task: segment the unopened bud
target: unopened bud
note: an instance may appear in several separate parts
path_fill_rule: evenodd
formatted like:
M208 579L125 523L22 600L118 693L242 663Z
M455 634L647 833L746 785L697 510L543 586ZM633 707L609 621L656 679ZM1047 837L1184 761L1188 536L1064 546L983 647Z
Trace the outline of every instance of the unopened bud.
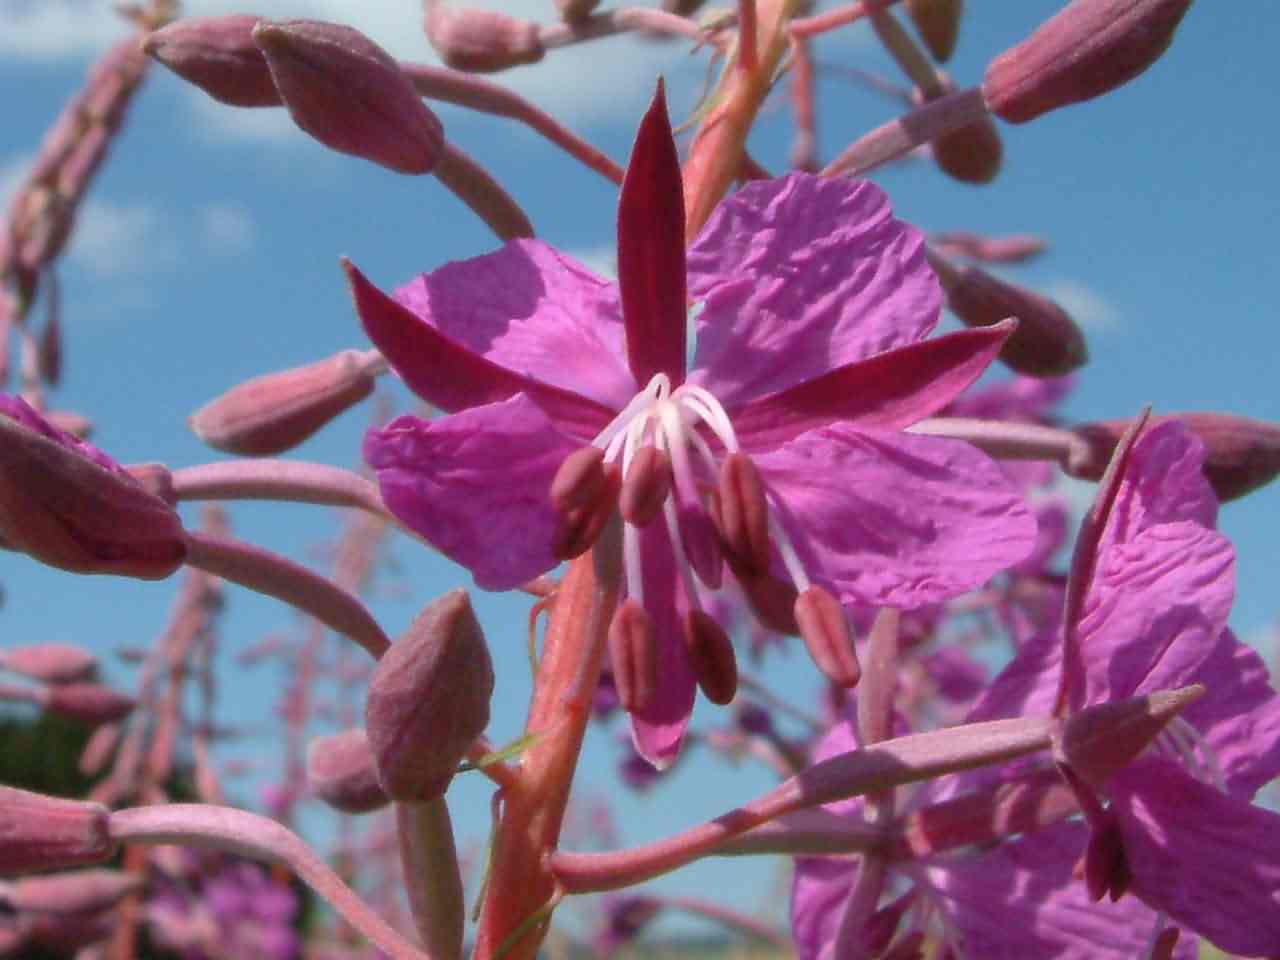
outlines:
M825 676L839 687L852 689L862 676L851 633L843 608L834 596L821 587L811 586L796 598L794 612L799 631L811 658Z
M1021 43L1004 52L989 64L982 85L984 97L991 111L1010 123L1024 123L1052 110L1105 94L1141 74L1164 53L1192 0L1074 0Z
M143 51L220 102L239 107L281 106L282 102L262 52L253 41L252 32L260 18L253 15L234 14L224 16L182 18L150 34L143 43Z
M269 456L287 451L301 443L336 417L369 396L374 388L376 378L366 357L355 350L346 350L318 362L254 378L233 388L199 409L190 419L191 428L201 440L215 449L246 456Z
M112 908L125 897L141 888L143 879L137 875L109 869L89 869L28 877L18 880L14 885L9 900L17 910L60 914L91 913Z
M999 133L989 115L984 115L963 126L935 138L931 143L931 149L935 160L941 170L958 181L975 184L985 184L994 179L1001 166L1003 148ZM940 87L930 100L948 96L957 92L954 83L944 76L940 76ZM916 100L918 104L925 102L917 89Z
M1038 377L1061 376L1083 365L1089 357L1082 331L1066 311L1051 300L1020 286L1002 280L975 266L956 267L935 254L929 259L944 288L948 306L965 325L971 327L989 326L1009 317L1017 318L1018 326L1005 342L999 357L1016 372Z
M657 652L653 619L636 600L629 598L621 604L610 623L607 639L613 678L620 703L625 710L632 713L643 711L652 700L657 684Z
M945 62L953 53L957 38L959 25L963 10L963 0L907 0L906 6L908 13L924 43L936 61Z
M585 19L598 5L600 0L555 0L555 4L563 20L570 22Z
M1055 760L1068 767L1082 781L1092 787L1100 787L1115 773L1127 765L1142 752L1173 718L1204 693L1204 686L1193 685L1172 691L1163 691L1099 705L1069 716L1054 739Z
M63 684L87 680L95 674L98 664L96 656L82 647L65 644L50 643L24 646L0 651L0 668L51 684Z
M131 464L126 468L131 476L147 490L168 504L175 505L178 501L178 496L174 485L171 471L164 464L156 462Z
M422 802L442 796L467 750L487 726L495 677L485 639L465 591L451 591L428 605L404 634L380 660L371 679L366 709L366 731L378 768L380 782L389 796L400 802Z
M1201 440L1205 447L1204 474L1220 501L1224 502L1239 498L1271 482L1280 472L1280 425L1230 414L1206 412L1164 414L1150 419L1152 425L1171 420L1181 421ZM1113 420L1086 424L1074 429L1088 442L1090 454L1085 458L1066 464L1067 473L1080 479L1095 480L1100 478L1119 439L1129 427L1131 420Z
M24 551L41 562L77 573L106 573L159 580L173 573L186 557L187 544L179 517L168 504L151 494L101 451L55 428L20 399L0 395L0 445L6 453L0 464L0 538L9 548Z
M404 174L427 174L434 168L445 146L442 124L428 108L390 55L358 31L342 25L312 21L291 21L278 24L262 21L253 30L253 39L266 57L275 85L296 124L331 149L363 158Z
M715 620L703 611L695 610L686 614L683 622L685 643L690 665L698 685L708 700L717 705L725 705L731 702L736 694L738 681L736 658L731 642L725 632Z
M61 799L0 785L0 874L67 868L106 861L113 855L115 845L109 834L109 810L100 804Z
M562 462L553 479L550 490L551 500L556 509L564 513L593 503L605 489L606 481L603 450L595 446L587 446L574 451Z
M308 745L306 757L306 770L308 785L313 793L331 807L344 813L359 814L379 809L389 803L389 798L379 782L377 768L365 729L357 727L331 735L313 738Z
M637 527L646 527L658 513L670 492L672 484L672 468L669 454L651 445L646 445L635 455L628 469L621 492L619 509L623 519Z
M621 472L616 463L607 465L604 469L604 484L594 501L570 510L561 516L559 526L553 539L552 547L553 555L561 559L572 559L586 552L596 543L617 507L621 485Z
M740 569L756 574L768 572L770 549L768 522L768 509L763 484L753 461L744 454L736 452L726 457L722 464L716 493L714 515L726 554L736 573Z
M446 65L455 69L471 72L495 72L519 65L535 63L543 58L545 51L540 39L538 25L530 21L520 20L499 12L466 8L454 9L441 2L428 3L424 27L429 41Z
M45 710L87 725L94 726L113 723L126 717L136 707L136 701L131 697L99 684L87 683L75 683L46 687L40 699Z

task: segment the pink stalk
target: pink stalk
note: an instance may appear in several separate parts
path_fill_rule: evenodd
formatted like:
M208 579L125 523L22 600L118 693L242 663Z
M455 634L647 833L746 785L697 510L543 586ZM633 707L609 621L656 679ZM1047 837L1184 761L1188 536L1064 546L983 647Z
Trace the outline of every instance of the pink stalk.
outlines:
M238 459L178 469L172 473L173 491L179 501L214 500L272 500L337 506L358 509L395 523L379 494L376 485L352 471L317 463L268 459Z
M225 538L187 531L188 564L294 606L359 644L376 659L390 648L390 640L358 599L329 580L285 558L254 546Z
M646 894L658 902L662 908L679 910L713 920L728 928L741 931L750 937L767 942L779 951L790 952L794 946L790 937L777 931L774 927L745 914L701 898L678 896L665 896Z
M396 819L407 897L419 936L429 953L438 960L460 960L463 948L465 908L463 887L448 808L442 796L423 803L396 803Z
M453 144L446 141L433 172L437 179L490 227L497 236L504 241L534 235L534 230L525 213L488 172Z
M913 433L962 439L974 445L996 459L1015 460L1045 460L1057 463L1073 475L1079 475L1095 458L1094 450L1087 440L1073 431L1047 426L1009 421L991 421L972 418L935 417L923 419L907 429Z
M738 0L737 6L738 22L738 47L736 69L749 73L758 69L759 60L756 0Z
M703 31L695 21L666 11L641 7L625 7L614 10L602 12L580 20L563 22L541 28L539 36L543 47L548 49L565 46L627 32L641 32L685 38L699 42L706 40Z
M915 148L985 119L989 113L980 88L971 88L932 101L911 113L888 122L862 136L820 171L825 176L845 175L860 176L873 169L903 156Z
M814 69L809 42L804 38L793 33L791 50L792 58L790 96L795 133L790 152L790 162L793 167L810 172L818 169L815 112L815 88Z
M144 844L175 844L217 849L252 858L284 863L372 943L395 960L431 960L431 955L415 947L393 929L347 885L304 841L275 821L259 815L229 807L197 804L171 804L125 809L111 813L108 822L110 835L114 841Z
M874 4L882 9L887 9L899 0L882 0L878 3L859 0L848 5L808 17L796 19L790 25L791 33L797 37L809 38L857 21L868 15L868 8Z

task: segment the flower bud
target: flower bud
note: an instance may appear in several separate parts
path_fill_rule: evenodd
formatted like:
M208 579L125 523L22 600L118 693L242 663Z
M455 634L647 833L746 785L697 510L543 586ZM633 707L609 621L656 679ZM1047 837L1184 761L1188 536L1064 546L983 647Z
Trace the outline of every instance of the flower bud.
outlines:
M404 174L426 174L434 168L445 145L442 124L428 109L391 56L358 31L345 26L314 21L291 21L278 24L262 21L253 29L252 38L264 55L278 91L297 126L331 149L363 158Z
M82 647L65 644L50 643L24 646L0 651L0 668L50 684L72 683L89 679L96 673L98 661L95 655Z
M136 706L136 700L100 684L86 683L75 683L46 687L42 693L41 700L43 709L92 727L113 723L126 717Z
M811 586L795 600L795 618L799 627L799 631L811 658L827 678L840 687L853 688L862 676L847 619L839 601L822 587Z
M1224 502L1239 498L1271 482L1280 472L1280 425L1225 413L1192 412L1163 415L1149 419L1152 426L1170 420L1182 421L1205 445L1204 474L1220 501ZM1066 464L1067 473L1080 479L1096 480L1101 477L1116 445L1133 421L1125 419L1090 423L1074 428L1088 443L1090 452L1087 457Z
M453 9L442 2L430 2L428 6L424 26L428 39L446 65L455 69L471 72L494 72L541 60L545 52L540 38L538 25L497 12L473 9Z
M312 792L331 807L344 813L359 814L379 809L389 803L389 799L379 783L377 769L365 730L357 727L331 735L313 738L309 743L306 756L306 771L308 784Z
M930 145L935 161L943 172L963 183L984 184L993 180L1001 167L1003 148L999 133L989 115L984 115L967 124L935 138ZM939 75L940 85L938 90L926 99L934 100L954 94L956 90L954 83L944 75ZM926 100L917 88L914 98L919 106Z
M1018 326L1005 342L999 357L1016 372L1037 377L1061 376L1077 368L1087 362L1088 354L1082 331L1072 318L1056 303L1023 287L1006 282L975 266L956 267L935 254L929 258L946 293L948 307L968 327L990 326L1010 316L1018 319Z
M375 385L375 376L362 354L353 350L345 350L318 362L254 378L233 388L199 409L190 419L191 428L201 440L215 449L246 456L269 456L291 450L333 419L370 395Z
M17 910L62 914L95 912L112 908L125 897L141 888L143 880L140 876L110 869L89 869L72 872L65 872L22 878L15 883L9 900Z
M963 0L907 0L906 7L909 15L931 55L940 63L949 59L954 50L963 8Z
M453 590L428 605L404 634L380 660L372 676L366 708L366 730L383 788L392 799L404 802L421 802L442 796L465 753L487 725L494 680L492 666L484 635L463 589Z
M717 705L725 705L731 702L736 694L738 681L736 659L731 641L717 622L703 611L693 610L684 617L684 636L689 662L698 685L708 700Z
M106 573L150 579L166 578L183 563L188 548L180 520L174 509L139 485L123 468L92 446L60 431L19 399L0 395L0 444L6 453L0 464L0 538L10 548L24 551L41 562L77 573Z
M610 624L607 639L613 678L620 703L625 710L633 713L643 711L652 700L657 684L657 651L654 625L651 617L636 600L628 598L620 605Z
M109 834L109 810L100 804L61 799L0 785L0 874L65 868L106 861L113 855L115 845Z
M1097 97L1130 81L1151 66L1165 51L1192 0L1074 0L1021 43L1004 52L989 64L981 87L990 110L1009 123L1024 123L1057 108Z
M254 15L233 14L224 16L182 18L148 35L142 46L143 51L186 80L202 89L216 100L233 106L248 107L280 106L282 101L273 81L265 58L253 40L252 31L260 18Z

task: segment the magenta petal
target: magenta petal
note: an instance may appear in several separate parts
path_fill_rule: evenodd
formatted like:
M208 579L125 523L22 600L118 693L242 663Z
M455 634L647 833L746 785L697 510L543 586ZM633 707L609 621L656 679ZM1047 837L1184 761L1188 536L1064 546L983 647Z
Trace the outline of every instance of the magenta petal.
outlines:
M753 450L775 446L805 431L838 421L865 429L899 430L941 410L982 375L1016 325L1011 320L991 326L944 335L849 364L808 381L729 411L743 447Z
M1280 815L1224 794L1192 777L1175 764L1156 758L1141 760L1115 775L1109 787L1133 878L1133 890L1153 907L1164 911L1176 922L1203 935L1224 951L1249 956L1280 955Z
M923 237L913 228L893 218L885 195L871 183L793 173L778 179L750 183L720 204L688 252L689 295L705 302L698 320L697 381L730 406L764 394L781 391L844 365L924 338L937 323L941 305L941 287L925 259Z
M664 524L655 521L641 532L645 609L653 617L657 650L657 687L654 696L644 711L631 715L633 741L638 753L659 769L667 768L678 756L694 704L696 684L685 652L681 616L687 605L673 565L671 544Z
M1089 900L1084 884L1072 876L1073 868L1086 846L1087 830L1082 824L1070 823L1039 831L975 856L962 856L925 868L930 898L939 906L959 941L961 956L994 960L1024 960L1053 957L1057 960L1131 960L1140 957L1157 919L1154 912L1132 896L1096 903ZM1173 955L1180 960L1191 960L1197 956L1196 939L1185 931Z
M540 407L522 394L508 400L472 409L430 422L405 415L366 435L363 456L375 470L384 501L399 519L450 558L471 570L478 587L494 590L509 589L557 566L550 547L558 519L548 494L553 475L576 444L558 434Z
M621 189L618 214L618 258L619 284L626 328L626 354L635 379L643 387L656 373L665 373L676 386L684 380L686 354L687 298L686 294L684 193L679 161L668 116L662 82L641 122Z
M831 957L856 872L856 865L846 860L811 857L796 859L791 888L790 915L791 929L798 960L827 960Z
M1036 532L1034 517L995 463L968 444L957 441L833 425L807 432L784 446L755 457L806 569L815 581L829 585L843 602L911 609L950 598L981 585L995 573L1021 560L1034 544Z
M580 395L612 409L623 406L637 390L623 355L623 329L616 287L565 255L539 240L516 240L491 254L448 264L397 289L395 299L450 340L507 371Z
M440 330L372 285L350 262L344 262L356 309L370 338L413 391L433 405L450 412L501 401L523 391L542 408L559 429L572 436L589 440L613 418L610 409L571 391L552 386L499 365L442 334Z

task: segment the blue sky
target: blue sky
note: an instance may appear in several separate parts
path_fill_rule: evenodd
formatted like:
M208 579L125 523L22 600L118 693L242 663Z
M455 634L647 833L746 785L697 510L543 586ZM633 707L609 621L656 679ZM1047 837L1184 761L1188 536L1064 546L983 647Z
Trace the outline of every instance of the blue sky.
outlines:
M406 178L324 150L293 128L282 111L248 112L221 107L158 68L152 71L86 207L62 268L66 374L55 404L93 417L98 443L122 461L161 460L175 467L215 460L185 429L185 416L227 387L255 375L364 345L336 261L346 254L383 286L495 246L488 233L430 178ZM1030 125L1004 128L1005 170L988 188L956 185L920 161L877 174L899 216L926 229L1043 234L1053 245L1046 257L1009 275L1060 299L1087 329L1093 358L1065 410L1080 420L1127 416L1149 402L1159 411L1217 409L1280 421L1274 282L1280 271L1275 234L1280 208L1274 173L1280 138L1274 118L1273 49L1280 13L1273 3L1193 5L1166 57L1142 78L1107 98L1054 113ZM93 57L124 32L106 2L0 0L0 84L6 108L0 131L0 196L7 197L63 101L76 89ZM666 75L677 118L693 107L705 63L683 48L623 38L550 54L543 64L500 76L622 163L657 74ZM543 238L597 263L611 256L615 188L525 131L448 107L439 109L449 137L489 167L524 206ZM100 648L146 642L162 628L175 586L54 575L17 556L2 556L0 642L76 641ZM715 814L769 784L765 773L747 768L728 776L695 753L676 781L645 797L620 797L616 806L626 839L636 843ZM1274 621L1280 506L1280 487L1224 508L1221 525L1239 547L1236 628L1247 637L1261 637ZM896 110L841 78L841 66L889 69L860 25L818 46L820 143L825 157ZM255 5L205 0L184 5L191 15L251 9L266 16L333 19L359 26L401 58L433 62L413 0L263 0ZM950 71L961 86L979 81L985 63L1056 10L1058 2L972 5ZM516 735L526 692L522 602L512 598L478 597L499 671L493 738ZM300 558L336 530L335 518L318 508L236 506L231 517L239 535ZM459 570L403 541L393 548L410 599L381 598L373 606L389 633L400 631L427 598L469 579ZM768 899L770 870L711 863L670 878L667 888L694 894L712 888L748 908ZM236 592L224 623L225 657L291 622L291 613L273 602ZM266 733L272 724L265 709L279 680L270 669L226 678L222 715ZM300 458L354 465L366 416L356 412L296 452ZM761 123L752 151L771 169L782 168L790 133L784 96L779 96ZM606 788L615 732L592 735L584 787ZM456 805L462 835L483 835L484 786L466 784ZM799 655L771 670L769 682L804 695L815 686ZM490 5L546 20L551 0ZM242 754L270 748L266 736L233 748Z

